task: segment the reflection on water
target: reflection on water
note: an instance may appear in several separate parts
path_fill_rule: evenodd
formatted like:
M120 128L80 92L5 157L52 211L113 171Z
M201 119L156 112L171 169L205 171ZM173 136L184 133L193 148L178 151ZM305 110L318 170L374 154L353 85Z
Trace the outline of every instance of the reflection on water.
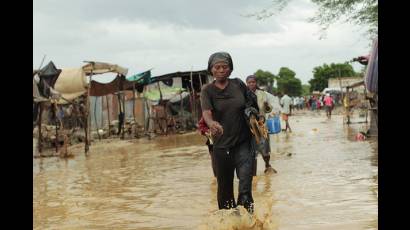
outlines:
M132 141L106 140L102 142L96 141L91 147L91 154L85 158L81 148L72 148L77 151L75 159L64 160L57 158L33 159L33 223L35 229L282 229L377 229L377 199L378 193L377 140L361 142L354 141L354 135L362 128L362 124L342 125L342 116L332 116L331 120L317 114L313 115L297 115L289 118L293 133L271 135L272 153L271 164L279 173L264 175L264 161L258 155L258 173L253 182L253 193L256 206L255 216L248 216L242 209L218 211L216 199L216 181L212 173L209 154L203 137L195 133L157 138L150 141L141 139ZM235 189L239 185L235 178Z

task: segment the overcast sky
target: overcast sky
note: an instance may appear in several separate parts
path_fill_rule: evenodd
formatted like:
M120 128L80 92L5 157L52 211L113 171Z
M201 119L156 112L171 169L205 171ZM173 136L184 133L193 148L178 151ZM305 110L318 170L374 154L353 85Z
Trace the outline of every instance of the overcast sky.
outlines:
M363 35L363 29L350 24L339 24L331 26L325 39L319 40L319 27L313 23L308 23L307 19L315 14L317 7L308 0L294 0L279 14L263 20L242 16L259 11L271 5L270 0L226 0L222 1L212 0L203 1L183 0L106 0L102 1L92 0L33 0L33 68L38 69L44 54L46 57L45 62L53 61L58 68L82 67L84 60L102 61L117 64L129 69L128 76L153 68L151 75L155 76L178 71L185 71L206 69L209 56L213 53L219 51L229 52L233 58L234 66L232 77L244 78L259 69L277 74L281 67L288 67L296 72L296 76L305 84L313 77L312 71L315 66L320 66L325 63L348 61L357 56L369 53L369 41ZM360 64L353 64L356 71L361 69Z

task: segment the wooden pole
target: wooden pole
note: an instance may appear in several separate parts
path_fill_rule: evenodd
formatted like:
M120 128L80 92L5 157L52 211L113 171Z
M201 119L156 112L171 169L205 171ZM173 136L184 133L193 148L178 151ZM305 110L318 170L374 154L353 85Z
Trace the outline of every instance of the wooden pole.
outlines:
M135 105L136 101L135 96L135 83L133 83L133 117L134 123L132 127L134 127L134 137L136 137L137 133L137 124L135 114Z
M192 117L194 112L193 111L193 103L192 96L193 92L192 94L192 89L190 88L188 88L189 98L189 106L191 114L191 118ZM186 116L184 116L184 120L186 121L186 127L184 128L188 128L189 119L188 115Z
M179 116L180 124L183 128L184 127L183 124L184 124L184 120L183 105L183 100L182 93L181 91L180 98L180 114Z
M108 135L109 137L111 132L110 129L110 112L109 108L108 95L106 95L105 98L106 98L107 110L108 125Z
M158 80L157 84L160 95L160 102L162 102L162 97L163 99L162 93L160 87L159 81Z
M161 133L163 132L162 125L162 121L163 120L159 119L158 115L158 111L156 111L156 115L155 113L156 118L157 119L153 120L156 121L161 132ZM163 98L162 92L160 86L159 81L158 80L157 84L160 95L160 99L158 105L162 106ZM155 128L155 122L154 123L154 133L156 129ZM165 107L164 108L165 110Z
M126 119L125 114L125 91L122 91L122 95L123 101L122 99L123 111L123 116L122 131L122 137L120 138L124 139L125 129L125 124L126 120L125 117Z
M97 132L97 134L100 141L101 139L101 137L98 131L99 131L98 123L97 118L96 109L97 105L97 101L98 97L93 97L95 98L94 109L94 111L95 125Z
M146 103L145 105L145 101L146 101L144 97L142 97L141 100L141 105L143 104L146 106L142 106L142 119L144 123L144 132L145 130L145 126L146 124L145 125L146 120L145 122L146 117L145 115L145 111L147 107ZM142 91L145 91L145 85L144 88L143 87ZM140 95L139 92L138 95Z
M58 120L58 114L57 107L56 103L51 102L53 103L51 105L52 107L54 112L55 124L55 144L56 154L58 151L58 130L57 126L59 118Z
M145 116L144 119L144 123L145 123L144 127L144 131L147 132L149 131L149 126L151 121L149 120L151 120L151 116L150 109L151 109L148 103L148 100L146 99L144 99L145 104L145 108L147 109L148 118L147 120Z
M196 117L196 110L195 95L195 91L193 86L193 82L192 71L191 69L190 75L191 91L192 95L191 96L192 103L191 101L191 115L192 117Z
M43 102L38 102L39 104L39 108L40 112L39 110L38 123L37 121L38 127L38 136L39 134L38 141L38 150L41 155L42 149L42 132L41 134L42 120L43 104Z
M88 108L89 104L88 99L89 101L89 97L87 94L86 99L86 105L85 105L83 117L82 117L84 125L85 141L85 154L87 155L89 148L88 142L89 138L88 127L88 112L89 114Z
M85 108L86 114L85 113L86 117L85 119L86 121L85 123L87 124L84 126L85 130L85 150L86 156L89 150L89 148L90 126L89 128L90 123L90 119L91 119L89 111L90 103L90 93L91 85L93 70L92 68L91 73L89 79L89 83L87 96L86 109Z
M133 83L133 118L135 123L136 123L135 112L135 83Z
M118 121L120 122L121 121L120 117L121 118L122 111L121 104L121 100L119 92L114 93L116 94L117 106ZM116 133L117 136L120 137L121 129L122 126L121 126L119 122L118 125L118 131Z

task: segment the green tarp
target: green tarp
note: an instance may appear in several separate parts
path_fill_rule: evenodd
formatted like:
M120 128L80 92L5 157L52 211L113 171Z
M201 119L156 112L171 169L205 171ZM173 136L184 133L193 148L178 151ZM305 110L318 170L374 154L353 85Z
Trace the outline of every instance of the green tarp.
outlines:
M169 100L181 94L184 90L183 88L177 87L161 87L162 99L165 100ZM158 89L154 89L156 90L152 90L144 92L144 97L149 100L153 101L157 101L160 100L160 93Z
M149 84L151 81L151 70L149 70L147 71L133 75L127 78L128 81L132 81L137 82L141 84Z

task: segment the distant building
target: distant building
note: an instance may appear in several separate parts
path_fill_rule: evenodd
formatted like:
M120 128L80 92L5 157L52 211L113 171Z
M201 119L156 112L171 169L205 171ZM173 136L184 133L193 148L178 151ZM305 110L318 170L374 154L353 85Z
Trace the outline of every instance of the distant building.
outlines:
M342 87L344 92L345 91L345 87L352 85L359 82L363 81L363 78L361 77L344 77L340 78L332 78L328 79L328 87L326 88L335 89L339 89L339 91ZM361 86L356 88L355 87L355 91L360 92L358 93L363 93L365 88L363 87L365 86Z

